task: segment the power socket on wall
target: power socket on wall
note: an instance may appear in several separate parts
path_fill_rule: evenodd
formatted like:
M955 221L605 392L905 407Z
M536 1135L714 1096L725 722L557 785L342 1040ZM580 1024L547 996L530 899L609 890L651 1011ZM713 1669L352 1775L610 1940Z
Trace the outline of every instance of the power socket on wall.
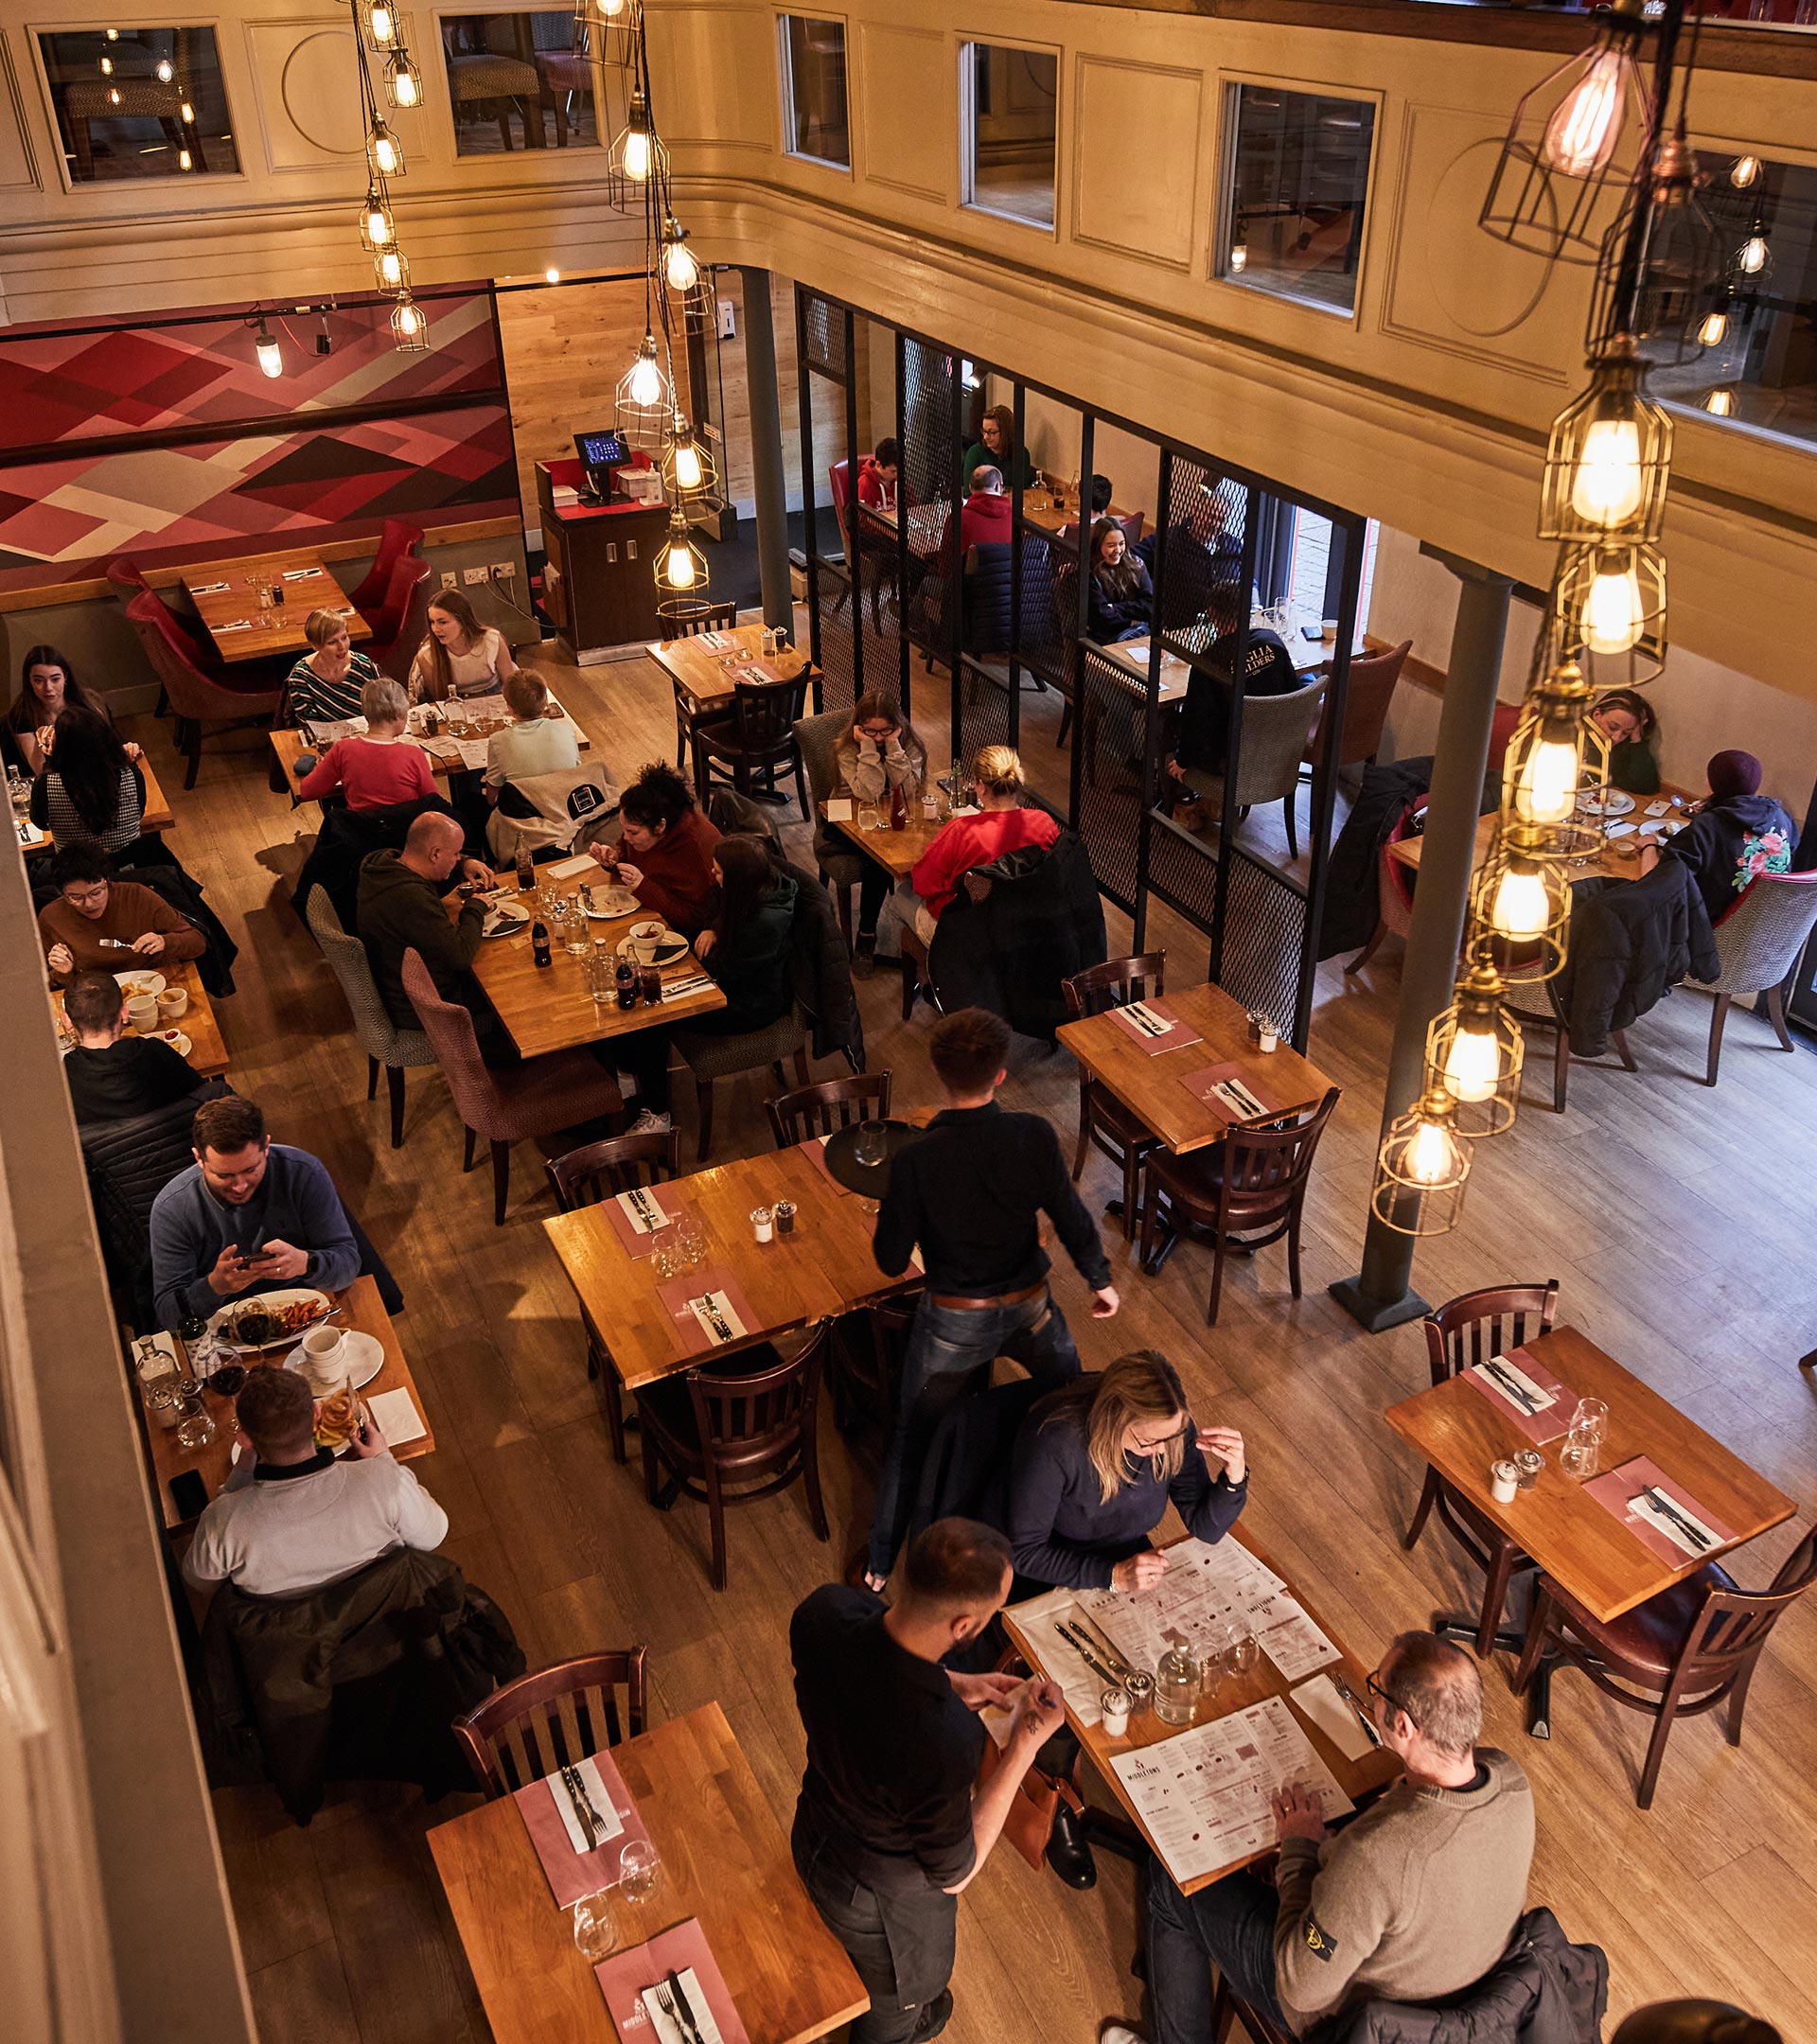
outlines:
M488 579L488 571L484 567L468 567L464 571L463 579L467 587L485 585Z
M456 573L451 571L446 571L441 573L440 583L443 590L455 589L458 585L458 576Z

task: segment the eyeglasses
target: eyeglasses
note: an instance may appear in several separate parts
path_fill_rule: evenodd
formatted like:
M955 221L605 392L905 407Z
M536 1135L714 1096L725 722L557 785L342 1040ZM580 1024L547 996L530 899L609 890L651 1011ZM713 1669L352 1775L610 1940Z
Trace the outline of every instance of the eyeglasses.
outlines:
M893 735L895 729L893 725L885 725L867 724L857 727L862 734L876 739L884 739Z
M1368 1692L1379 1699L1392 1710L1400 1711L1408 1714L1406 1705L1385 1689L1378 1681L1374 1672L1370 1672L1366 1679L1366 1685Z
M1156 1440L1145 1441L1138 1439L1134 1443L1132 1453L1151 1457L1156 1455L1173 1443L1183 1438L1186 1431L1185 1422L1179 1428Z
M73 906L79 907L90 907L105 902L109 892L108 884L104 881L91 885L65 887L62 890L63 898Z

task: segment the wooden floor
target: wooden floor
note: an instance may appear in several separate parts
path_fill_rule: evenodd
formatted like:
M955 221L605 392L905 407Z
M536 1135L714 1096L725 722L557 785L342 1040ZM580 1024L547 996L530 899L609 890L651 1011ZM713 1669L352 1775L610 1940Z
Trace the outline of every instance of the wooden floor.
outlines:
M450 1551L510 1614L533 1665L607 1645L647 1644L660 1715L718 1699L785 1823L803 1756L785 1640L790 1607L837 1570L868 1521L871 1474L827 1424L821 1443L833 1542L812 1540L799 1490L733 1515L728 1592L708 1588L704 1511L651 1512L632 1469L615 1467L583 1374L582 1332L538 1222L551 1207L533 1149L519 1151L507 1225L491 1225L489 1172L460 1175L460 1129L438 1074L410 1073L406 1147L392 1154L334 980L287 903L313 816L268 791L262 739L210 742L197 790L184 796L166 724L134 729L176 799L174 845L241 943L238 995L220 1009L236 1086L262 1101L275 1135L316 1151L391 1261L409 1300L400 1332L441 1445L415 1469L450 1513ZM1529 1092L1514 1133L1480 1149L1463 1226L1420 1248L1416 1281L1434 1301L1491 1281L1559 1278L1565 1315L1808 1506L1817 1461L1817 1394L1795 1360L1817 1342L1817 1059L1777 1051L1764 1021L1734 1015L1719 1090L1701 1085L1708 999L1680 993L1631 1031L1642 1073L1577 1066L1562 1118ZM1399 1542L1420 1476L1378 1415L1427 1380L1420 1328L1367 1339L1324 1295L1356 1265L1400 960L1394 943L1357 982L1322 970L1311 1052L1347 1089L1322 1150L1307 1214L1304 1299L1290 1300L1280 1247L1229 1271L1219 1329L1204 1330L1207 1262L1189 1246L1149 1281L1109 1238L1126 1305L1113 1323L1091 1323L1075 1272L1055 1276L1087 1367L1140 1344L1162 1348L1183 1370L1200 1419L1240 1426L1249 1440L1252 1523L1362 1653L1475 1590L1437 1528L1410 1558ZM1503 1661L1488 1671L1489 1731L1533 1776L1541 1824L1530 1894L1611 1957L1613 2014L1675 1993L1732 1996L1800 2038L1817 2035L1817 1598L1781 1624L1755 1686L1744 1748L1732 1751L1709 1717L1676 1731L1652 1814L1632 1805L1644 1723L1561 1677L1550 1745L1526 1740ZM431 1813L415 1791L339 1791L308 1830L295 1830L265 1791L221 1793L216 1806L261 2031L268 2043L451 2044L488 2034L422 1841ZM1131 1872L1105 1855L1096 1890L1077 1894L1002 1850L961 1905L954 2044L1088 2044L1104 2017L1137 2015ZM561 676L560 689L621 780L673 741L666 682L642 660ZM928 1099L927 1012L900 1026L895 978L883 972L862 991L873 1067L891 1067L901 1103ZM1019 1041L1005 1101L1074 1126L1071 1062ZM717 1155L767 1149L758 1079L721 1084ZM1053 773L1051 699L1027 699L1025 749L1044 778ZM1761 1584L1797 1536L1792 1524L1740 1559L1738 1575ZM1203 972L1203 947L1173 931L1175 973ZM1094 1208L1113 1193L1113 1173L1094 1159L1084 1188Z

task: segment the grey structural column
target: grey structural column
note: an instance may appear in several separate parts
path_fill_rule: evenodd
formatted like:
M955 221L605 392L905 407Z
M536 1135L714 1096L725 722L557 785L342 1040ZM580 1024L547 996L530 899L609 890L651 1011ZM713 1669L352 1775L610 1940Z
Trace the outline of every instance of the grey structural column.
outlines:
M1461 584L1444 693L1420 865L1386 1081L1383 1133L1423 1091L1425 1041L1430 1023L1452 1000L1471 885L1474 839L1488 763L1512 580L1424 545L1420 551L1442 562ZM1415 1237L1390 1227L1370 1209L1360 1274L1330 1286L1331 1294L1371 1333L1425 1314L1430 1308L1409 1286Z
M748 395L762 601L765 624L793 632L793 603L789 574L786 498L771 301L771 274L765 269L742 268Z

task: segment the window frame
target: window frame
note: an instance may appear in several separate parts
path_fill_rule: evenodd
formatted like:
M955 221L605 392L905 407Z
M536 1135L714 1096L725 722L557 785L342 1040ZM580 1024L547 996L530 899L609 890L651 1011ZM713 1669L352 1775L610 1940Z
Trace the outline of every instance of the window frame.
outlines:
M1366 280L1371 273L1386 94L1380 89L1255 72L1221 70L1215 76L1221 97L1208 282L1358 326L1362 317ZM1238 186L1236 161L1239 139L1241 94L1248 86L1278 90L1305 97L1345 100L1372 109L1369 153L1362 198L1364 215L1355 273L1356 287L1348 308L1313 296L1277 289L1227 271Z
M782 153L787 161L802 163L850 178L855 176L855 132L852 114L852 26L849 15L828 8L808 12L796 8L778 8L774 15L778 63L778 97ZM840 28L847 158L843 163L795 147L796 115L790 25L819 21L835 24Z
M1059 239L1062 192L1059 171L1062 160L1065 51L1060 45L1001 38L981 31L974 34L961 33L958 40L958 132L960 209ZM1052 197L1052 220L1045 222L981 202L976 196L976 65L972 52L980 47L1052 58L1055 63Z

